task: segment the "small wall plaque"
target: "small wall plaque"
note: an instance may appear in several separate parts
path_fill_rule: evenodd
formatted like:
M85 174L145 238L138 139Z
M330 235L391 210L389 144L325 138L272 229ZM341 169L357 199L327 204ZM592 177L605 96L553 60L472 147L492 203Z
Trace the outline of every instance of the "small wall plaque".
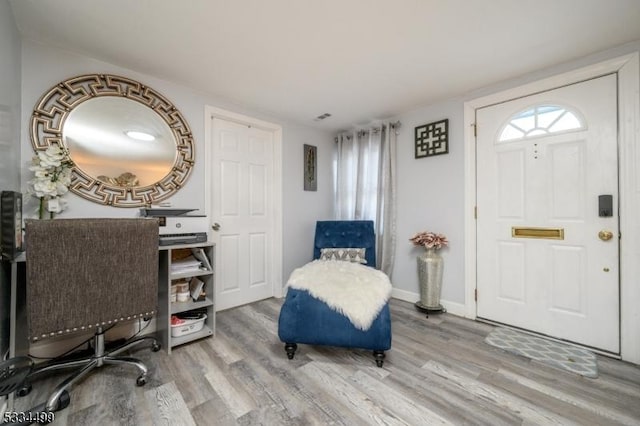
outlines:
M448 119L441 120L420 126L415 128L415 158L421 158L444 154L448 153Z
M303 164L304 171L304 191L317 191L317 147L315 146L305 144L304 147L304 159L303 157L304 165Z

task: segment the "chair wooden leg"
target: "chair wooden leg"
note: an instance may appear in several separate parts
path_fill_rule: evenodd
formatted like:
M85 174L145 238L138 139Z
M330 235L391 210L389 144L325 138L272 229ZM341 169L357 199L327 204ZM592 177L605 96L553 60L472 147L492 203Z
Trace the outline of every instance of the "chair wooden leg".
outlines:
M384 351L373 351L373 355L375 359L376 363L378 367L382 367L384 362L385 356L385 355Z
M295 351L297 350L297 344L293 343L286 343L285 345L285 349L288 359L290 359L290 360L294 358Z

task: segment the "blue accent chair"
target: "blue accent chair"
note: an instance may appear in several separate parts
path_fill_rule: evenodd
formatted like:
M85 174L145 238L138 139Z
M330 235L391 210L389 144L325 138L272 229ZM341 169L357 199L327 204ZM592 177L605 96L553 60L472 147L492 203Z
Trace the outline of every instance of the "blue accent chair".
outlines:
M289 359L293 359L298 344L323 345L372 350L377 366L382 367L385 356L384 351L391 348L391 326L389 304L385 305L369 329L365 331L357 329L345 316L333 310L323 302L311 296L307 291L289 288L279 316L278 333L280 340L285 343L285 350ZM375 235L372 221L319 221L316 225L314 248L314 259L320 258L321 248L366 248L365 255L367 266L376 267L375 243Z

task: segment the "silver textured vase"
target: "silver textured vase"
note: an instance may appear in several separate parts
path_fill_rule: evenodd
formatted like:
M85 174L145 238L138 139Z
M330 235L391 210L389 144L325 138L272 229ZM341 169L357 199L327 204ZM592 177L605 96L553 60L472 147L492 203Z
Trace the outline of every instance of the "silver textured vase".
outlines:
M420 289L420 305L427 309L438 310L442 308L440 304L440 297L441 293L444 262L442 257L434 247L430 249L426 249L424 253L417 257L418 273Z

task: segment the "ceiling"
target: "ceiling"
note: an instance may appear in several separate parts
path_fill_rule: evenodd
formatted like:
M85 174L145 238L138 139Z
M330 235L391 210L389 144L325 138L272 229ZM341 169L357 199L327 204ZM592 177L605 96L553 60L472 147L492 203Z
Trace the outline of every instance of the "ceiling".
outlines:
M270 115L333 131L393 116L420 106L463 95L473 90L635 40L640 40L640 0L316 0L59 0L11 0L17 25L23 38L54 46L183 85ZM325 112L333 115L319 123L313 119Z

